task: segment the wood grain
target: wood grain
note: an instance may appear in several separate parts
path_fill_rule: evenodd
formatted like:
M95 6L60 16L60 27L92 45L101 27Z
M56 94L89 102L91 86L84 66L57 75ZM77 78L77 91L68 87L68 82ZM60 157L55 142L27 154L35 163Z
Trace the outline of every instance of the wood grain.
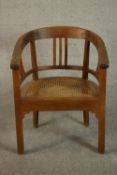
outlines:
M87 127L89 124L89 113L90 111L95 113L98 120L98 151L103 154L105 150L105 120L106 98L106 69L109 65L108 57L105 45L103 40L96 34L88 30L76 27L67 27L61 26L59 27L48 27L34 30L27 33L21 36L18 40L14 48L11 63L11 67L13 74L14 101L15 105L16 124L17 142L17 150L19 154L24 154L23 128L23 119L25 118L25 114L29 112L33 112L33 123L34 127L38 127L38 111L54 111L75 110L79 110L83 111L84 123ZM45 39L45 38L53 40L53 61L52 65L48 65L38 66L37 64L36 47L35 42L36 40ZM85 41L84 52L84 60L82 66L76 65L69 65L68 62L68 47L69 49L68 40L72 38L77 39L82 39ZM38 71L55 70L55 69L74 70L76 71L76 76L78 71L82 71L82 78L74 77L64 77L64 74L62 77L38 78ZM32 68L25 72L22 59L22 54L23 50L28 43L30 43L31 52ZM89 68L89 52L90 42L96 47L98 55L98 64L96 70ZM59 43L58 48L59 52L58 65L57 64L57 60L56 51L57 47L56 43L56 39L59 39ZM88 74L91 74L97 79L98 83L93 82L88 79ZM24 80L31 74L33 75L33 80L28 82ZM64 58L62 58L63 54L62 45L62 39L64 42ZM21 85L23 81L24 85Z

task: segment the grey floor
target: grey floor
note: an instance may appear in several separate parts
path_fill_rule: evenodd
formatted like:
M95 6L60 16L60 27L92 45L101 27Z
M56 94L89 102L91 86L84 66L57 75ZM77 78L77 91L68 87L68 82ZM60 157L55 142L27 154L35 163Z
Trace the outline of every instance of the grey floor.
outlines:
M13 95L12 88L12 76L11 72L9 68L9 63L10 59L9 56L12 49L9 47L7 50L2 47L3 54L0 55L2 57L4 54L4 60L3 65L1 68L0 99L0 175L11 175L15 174L30 175L38 174L43 175L59 175L57 174L66 175L84 174L88 175L92 174L99 175L117 175L117 135L116 130L117 126L116 109L116 98L115 94L116 86L112 86L110 84L111 80L110 71L108 77L107 102L106 129L106 151L104 155L97 154L97 120L94 115L95 114L90 114L90 125L87 129L84 125L83 127L82 116L82 112L76 112L78 111L70 112L40 112L40 127L35 130L32 126L32 115L28 113L24 121L24 126L25 154L21 156L17 155L16 150L15 120L14 113ZM111 87L114 89L111 92Z

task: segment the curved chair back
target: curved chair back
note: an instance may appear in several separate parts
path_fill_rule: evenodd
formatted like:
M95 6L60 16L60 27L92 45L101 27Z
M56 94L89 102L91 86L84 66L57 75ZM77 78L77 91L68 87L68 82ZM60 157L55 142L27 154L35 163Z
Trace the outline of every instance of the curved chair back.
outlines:
M29 74L33 73L33 77L37 78L38 77L37 72L42 70L59 69L66 69L79 70L83 72L83 78L87 78L89 73L93 74L98 80L98 68L101 67L108 67L108 62L106 49L103 40L96 34L88 30L76 27L65 27L59 26L61 27L47 27L34 30L27 33L20 37L16 44L13 54L12 63L11 61L11 66L13 69L17 69L20 65L22 72L22 80L28 76ZM36 53L35 40L39 40L40 39L52 39L53 41L53 64L48 66L46 65L42 66L38 66L37 63ZM68 45L68 41L70 38L79 39L84 39L84 53L83 64L82 66L74 65L69 65L68 62L68 52L69 48ZM25 73L24 75L24 70L22 62L22 52L27 43L30 43L31 50L32 64L32 69ZM90 42L94 44L97 50L98 54L98 63L97 68L96 70L92 70L88 68L89 62L89 58ZM57 51L57 46L56 42L58 38L59 42L59 60L57 65L57 54L56 49ZM64 47L64 58L62 58L62 54Z

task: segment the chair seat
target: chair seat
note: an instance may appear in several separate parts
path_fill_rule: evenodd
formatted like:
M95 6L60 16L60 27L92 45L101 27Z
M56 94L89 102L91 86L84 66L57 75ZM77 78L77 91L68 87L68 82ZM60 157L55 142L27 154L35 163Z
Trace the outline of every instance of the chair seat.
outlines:
M69 99L88 98L96 98L98 95L98 87L94 82L87 80L82 79L80 78L62 77L53 77L49 78L43 78L38 80L34 80L29 82L22 86L21 90L21 94L22 98L33 99L39 100L38 99L44 100L49 99L49 100L64 99Z

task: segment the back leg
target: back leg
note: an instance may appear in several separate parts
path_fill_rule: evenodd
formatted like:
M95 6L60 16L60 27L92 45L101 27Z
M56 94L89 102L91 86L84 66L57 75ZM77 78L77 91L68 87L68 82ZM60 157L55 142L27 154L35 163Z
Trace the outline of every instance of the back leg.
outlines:
M39 112L38 111L34 111L36 112L33 112L33 127L36 128L38 127L39 116Z
M89 112L87 111L83 111L83 116L84 124L85 126L89 126Z

